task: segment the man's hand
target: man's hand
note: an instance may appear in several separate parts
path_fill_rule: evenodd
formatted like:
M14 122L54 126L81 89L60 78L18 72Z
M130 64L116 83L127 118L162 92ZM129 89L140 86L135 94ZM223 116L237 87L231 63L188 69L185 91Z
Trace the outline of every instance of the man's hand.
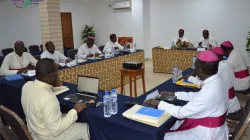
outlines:
M26 68L29 70L34 70L35 68L35 66L31 65L30 65Z
M199 42L199 46L202 46L202 42Z
M102 54L96 53L95 52L95 56L98 57Z
M81 112L85 107L86 109L86 103L78 103L76 104L75 104L74 108L77 112L77 113Z
M170 96L175 96L175 93L174 92L164 91L159 94Z
M87 55L87 57L93 57L94 55L95 54L91 54Z
M69 57L68 59L65 60L65 64L66 64L72 61Z
M150 99L144 102L144 104L151 106L156 106L157 107L159 105L160 101L152 99Z
M185 75L182 77L186 80L188 80L188 78L192 75L187 74L189 75Z
M209 44L209 48L212 48L212 46L213 45Z
M27 73L28 69L27 68L23 68L23 69L18 70L17 74L26 73Z
M116 50L118 50L120 48L116 46L116 47L113 48Z

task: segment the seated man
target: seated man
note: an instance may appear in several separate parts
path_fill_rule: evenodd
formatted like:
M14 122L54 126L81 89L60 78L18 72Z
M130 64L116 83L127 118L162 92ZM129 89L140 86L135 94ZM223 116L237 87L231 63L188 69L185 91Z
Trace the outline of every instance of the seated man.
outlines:
M146 101L145 103L154 106L158 106L158 109L167 111L170 115L178 119L184 119L184 122L181 124L182 121L177 121L174 127L170 131L165 134L164 140L183 140L181 139L190 140L210 140L214 139L219 140L224 140L228 139L228 132L227 123L225 123L228 106L228 98L227 89L224 85L220 77L216 74L218 70L218 64L219 66L218 57L212 51L208 50L199 54L197 59L195 63L195 72L198 77L203 81L201 90L198 92L162 92L162 94L173 96L177 96L177 99L182 100L189 101L186 105L182 106L177 106L163 101L151 100Z
M23 86L22 93L21 101L24 112L26 116L27 124L30 133L33 139L54 140L72 140L81 139L88 140L87 129L87 125L83 123L76 123L77 117L78 119L77 113L81 112L87 105L82 103L77 103L74 107L74 109L71 109L65 116L61 112L59 102L55 94L53 92L51 88L57 86L58 82L58 69L56 65L52 59L45 58L40 60L39 60L36 66L36 80L28 82Z
M116 50L123 50L124 48L124 47L120 45L117 41L117 37L116 34L111 34L110 37L110 41L107 43L106 44L103 50L103 53L107 54L105 53L111 53L112 52L112 48L114 48Z
M242 91L246 90L250 88L250 78L248 73L248 69L246 61L244 57L245 56L239 53L239 52L235 50L231 42L230 41L226 41L221 44L221 48L224 50L226 58L227 57L228 57L227 62L232 68L234 72L235 79L235 83L234 87L236 91Z
M234 74L233 70L230 66L226 61L223 61L224 51L219 47L215 47L211 50L216 54L217 54L219 61L218 73L217 73L220 77L227 88L228 90L228 100L229 98L228 107L228 114L237 112L238 111L241 109L238 99L235 95L234 92L234 86L235 82L234 78ZM194 83L200 86L201 86L202 81L192 76L188 77L184 77L189 81Z
M78 50L78 54L77 52L78 58L81 58L82 59L96 56L97 57L102 54L102 53L94 43L95 40L94 37L92 37L90 36L85 44L83 44Z
M21 41L16 41L14 47L15 51L9 54L5 57L1 67L1 71L2 75L6 76L7 75L17 74L26 73L28 69L34 69L35 64L36 66L37 60L29 53L25 52L25 47L23 42Z
M44 58L48 58L54 60L54 61L56 64L63 63L67 63L71 61L71 59L64 56L61 52L57 51L55 51L55 46L53 42L49 41L45 44L47 51L44 51L41 55L41 59Z
M179 36L175 38L174 37L173 45L177 45L175 44L182 41L184 41L188 42L188 38L184 37L184 29L180 29L178 32Z
M199 48L200 46L206 48L211 48L215 46L218 46L218 44L214 38L209 35L209 31L207 30L203 30L202 35L203 33L203 37L201 37L198 44L199 44Z

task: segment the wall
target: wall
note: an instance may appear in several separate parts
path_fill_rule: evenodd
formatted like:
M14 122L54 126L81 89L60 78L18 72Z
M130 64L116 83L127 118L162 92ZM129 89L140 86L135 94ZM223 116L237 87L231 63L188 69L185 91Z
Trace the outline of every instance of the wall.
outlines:
M202 30L207 28L210 32L210 35L214 37L218 40L218 44L225 40L229 40L233 42L234 45L237 49L242 51L245 50L246 34L249 29L250 25L250 19L248 15L250 12L249 6L250 2L249 0L150 0L150 8L151 12L150 16L151 20L150 24L151 32L151 48L160 45L169 46L171 43L174 37L178 35L177 33L178 29L183 28L185 29L185 34L193 43L197 43L198 39L202 36Z
M4 48L10 48L14 47L14 42L18 40L23 40L26 46L33 45L39 45L42 43L41 38L40 22L39 11L39 6L37 5L30 5L26 8L18 8L9 0L5 0L7 1L0 1L0 50Z
M74 42L74 46L75 48L79 48L82 44L81 35L81 33L84 29L85 25L92 25L93 21L92 18L92 14L90 10L89 5L86 3L73 3L69 2L61 1L60 6L60 11L63 12L71 12L72 16L72 23Z

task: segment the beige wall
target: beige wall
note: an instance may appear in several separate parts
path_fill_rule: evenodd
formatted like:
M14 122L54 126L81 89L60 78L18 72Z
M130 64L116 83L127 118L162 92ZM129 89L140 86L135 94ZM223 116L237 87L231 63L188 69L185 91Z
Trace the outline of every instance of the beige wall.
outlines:
M63 49L62 33L61 26L60 6L60 0L45 0L44 2L40 3L39 7L40 11L41 32L42 36L42 43L44 44L48 41L53 41L56 47L56 50L62 51Z

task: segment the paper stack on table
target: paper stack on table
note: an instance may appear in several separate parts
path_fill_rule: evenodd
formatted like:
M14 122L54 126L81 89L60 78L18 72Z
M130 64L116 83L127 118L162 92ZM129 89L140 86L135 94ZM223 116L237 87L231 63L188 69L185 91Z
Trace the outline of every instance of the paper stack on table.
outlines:
M165 111L152 108L146 107L139 105L134 105L134 106L126 111L122 114L123 116L129 119L143 123L149 125L156 127L159 127L171 117L171 115Z
M53 87L53 89L52 89L55 95L58 95L65 92L69 90L69 88L65 86L62 86L58 87Z

